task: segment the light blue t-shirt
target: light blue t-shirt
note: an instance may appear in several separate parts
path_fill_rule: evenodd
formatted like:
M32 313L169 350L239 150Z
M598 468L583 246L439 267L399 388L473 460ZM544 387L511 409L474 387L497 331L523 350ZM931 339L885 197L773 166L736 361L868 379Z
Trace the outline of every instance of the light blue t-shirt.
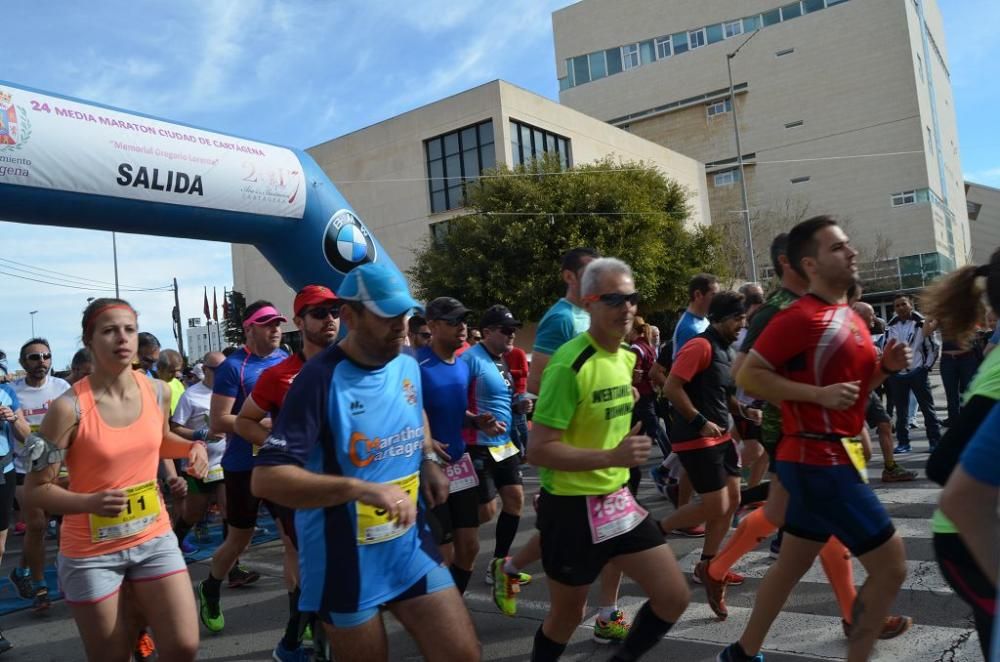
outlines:
M976 432L962 453L960 460L963 470L973 478L981 482L994 487L1000 487L1000 403L994 406L989 414L978 427Z
M463 431L467 444L487 446L501 446L511 441L510 433L513 425L512 417L513 379L503 357L492 357L481 342L462 354L460 358L468 364L470 373L469 392L469 408L472 413L491 413L497 421L506 424L506 430L498 435L492 437L479 430L467 429Z
M6 457L15 446L15 442L13 424L4 421L0 421L0 458ZM16 394L12 388L6 384L0 384L0 406L6 406L15 411L19 409L20 405ZM6 474L14 469L13 456L11 459L3 468L2 472Z
M673 358L676 358L680 350L687 341L705 331L709 325L707 318L698 316L686 310L685 311L676 325L672 338L673 342Z
M552 356L564 344L589 328L590 316L587 311L573 304L567 298L562 298L548 310L540 321L537 328L533 351Z

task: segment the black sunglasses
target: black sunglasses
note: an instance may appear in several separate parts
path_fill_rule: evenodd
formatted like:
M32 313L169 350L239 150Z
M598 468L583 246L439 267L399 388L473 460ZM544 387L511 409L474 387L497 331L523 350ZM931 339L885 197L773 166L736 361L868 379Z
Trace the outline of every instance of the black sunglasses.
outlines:
M607 293L599 295L589 295L584 298L588 301L599 301L610 307L620 307L626 303L635 306L641 301L640 292L636 291L630 294L614 293Z
M449 326L455 328L459 327L467 323L463 317L458 319L446 319L432 320L435 321L439 321L443 322Z
M32 361L37 361L50 360L53 354L49 353L31 353L25 355L25 359Z
M340 315L340 306L333 306L329 307L317 307L308 309L305 314L316 320L325 320L328 316L332 316L335 319L339 319Z

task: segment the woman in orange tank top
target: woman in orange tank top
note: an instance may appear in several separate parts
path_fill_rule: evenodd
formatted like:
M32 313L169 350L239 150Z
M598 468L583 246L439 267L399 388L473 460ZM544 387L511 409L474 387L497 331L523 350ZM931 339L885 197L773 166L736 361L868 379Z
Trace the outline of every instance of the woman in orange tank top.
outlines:
M198 625L190 580L158 488L157 467L161 458L188 458L192 474L203 478L208 466L204 444L184 440L168 431L170 392L130 366L137 352L137 314L127 302L119 299L95 299L83 314L83 342L93 354L94 372L52 403L38 434L55 448L66 449L64 461L70 474L68 489L56 484L59 462L29 472L26 481L26 500L33 506L64 515L58 564L59 581L75 619L89 660L130 661L135 637L121 608L121 582L129 581L130 608L155 627L159 660L194 661L198 647Z

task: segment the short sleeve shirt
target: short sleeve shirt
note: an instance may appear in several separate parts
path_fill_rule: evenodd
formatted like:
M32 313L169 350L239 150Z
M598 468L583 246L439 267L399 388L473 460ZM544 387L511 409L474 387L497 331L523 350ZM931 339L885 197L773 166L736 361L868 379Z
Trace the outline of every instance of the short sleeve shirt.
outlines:
M479 343L459 357L469 366L470 380L468 401L470 411L476 414L491 413L497 421L506 424L505 431L496 436L490 436L481 430L469 429L464 432L466 443L470 445L499 446L511 442L512 415L513 379L502 357L493 357L486 349L483 343Z
M263 371L254 386L251 397L255 405L275 418L280 410L291 385L305 363L303 355L297 352L281 362Z
M37 432L42 421L49 408L50 403L70 388L69 383L58 377L48 376L42 386L37 387L29 386L24 378L15 381L12 388L17 394L23 413L33 432ZM19 454L15 456L15 468L18 473L26 473L26 469Z
M710 366L712 358L712 348L710 342L704 338L695 338L685 344L674 360L670 373L689 383L699 373Z
M0 421L0 458L7 456L15 446L16 442L14 435L13 424L6 421ZM14 390L6 384L0 384L0 406L5 406L15 411L20 409L20 404ZM2 472L6 473L13 470L14 466L13 459L2 468Z
M403 481L419 474L423 456L424 436L420 371L414 358L402 354L380 368L365 367L351 361L337 344L308 360L292 384L271 433L256 459L257 466L294 465L315 473L349 477L376 483ZM296 509L296 530L299 542L301 593L300 608L304 611L351 613L377 607L408 589L441 562L426 520L426 509L417 486L418 522L399 537L371 544L359 544L358 502L352 501L328 508Z
M701 317L685 310L675 327L672 338L673 342L673 356L675 359L686 342L703 332L708 328L709 322L706 317Z
M781 412L783 437L778 449L778 460L817 465L837 465L851 462L843 448L833 437L852 437L859 434L865 421L864 415L868 400L868 385L876 369L876 352L866 325L847 304L830 304L809 293L776 315L755 343L752 351L783 376L794 381L819 386L855 381L860 381L861 391L854 405L843 411L830 410L813 403L784 401ZM832 441L808 439L797 436L801 432L829 435Z
M1000 405L995 405L992 409L962 453L960 461L963 470L978 481L994 487L1000 487Z
M573 304L567 298L562 298L545 313L537 328L533 351L550 357L564 344L589 328L590 316L587 311Z
M171 417L171 421L184 427L194 430L208 427L209 423L210 405L212 390L201 381L186 389L180 397ZM224 439L219 441L206 440L209 468L214 467L220 464L226 445Z
M610 353L598 345L586 331L560 347L550 360L542 376L539 398L536 404L533 421L563 431L561 442L582 449L605 450L613 448L629 433L633 406L632 377L636 356L624 346ZM572 472L543 468L538 469L542 487L552 494L565 496L606 495L619 489L628 481L629 469L621 467L612 467L599 470Z
M266 357L257 356L244 347L231 354L216 370L213 393L236 399L230 413L238 414L247 396L252 392L258 378L263 371L287 358L287 354L282 350L276 350ZM230 433L222 464L225 470L234 472L251 471L253 467L252 444L235 433Z
M420 369L422 387L422 402L430 427L430 433L433 439L447 445L447 452L452 461L458 460L465 452L466 445L462 435L466 412L468 408L468 399L470 376L468 364L459 357L450 364L441 360L429 346L418 350L417 359Z

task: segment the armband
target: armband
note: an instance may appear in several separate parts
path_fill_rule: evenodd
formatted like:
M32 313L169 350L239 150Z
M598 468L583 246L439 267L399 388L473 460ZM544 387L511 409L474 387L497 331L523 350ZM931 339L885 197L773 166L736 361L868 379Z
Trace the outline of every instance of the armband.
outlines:
M67 449L57 447L46 439L36 433L31 433L26 439L20 455L25 464L29 466L32 472L39 472L54 464L59 464L64 461Z

